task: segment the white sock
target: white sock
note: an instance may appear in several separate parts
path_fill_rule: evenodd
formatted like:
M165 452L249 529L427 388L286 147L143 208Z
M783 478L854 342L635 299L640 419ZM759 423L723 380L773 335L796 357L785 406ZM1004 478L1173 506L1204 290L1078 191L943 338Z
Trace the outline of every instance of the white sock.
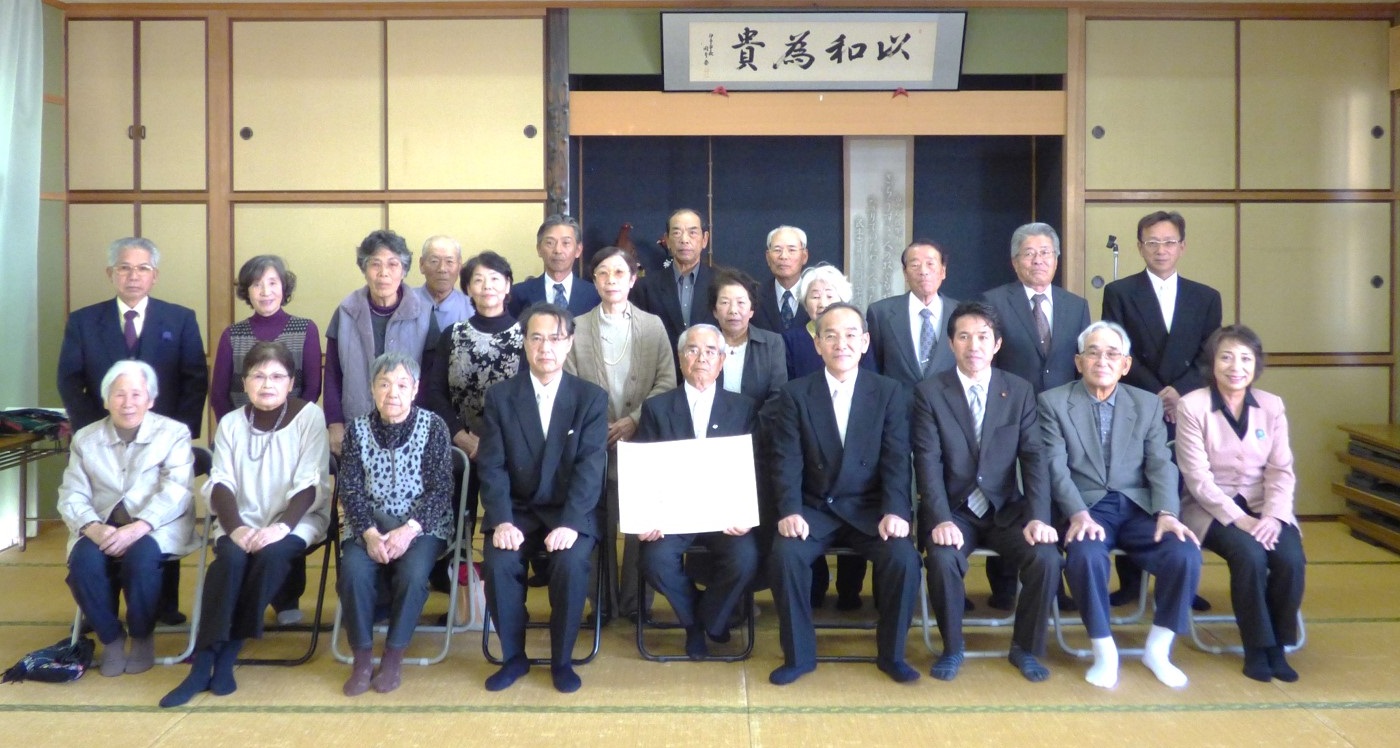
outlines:
M1142 662L1164 684L1175 689L1187 685L1188 681L1186 674L1170 662L1170 652L1175 634L1169 629L1153 624L1148 634Z
M1091 684L1103 688L1113 688L1117 683L1119 664L1118 651L1112 636L1091 639L1094 662L1085 674L1085 680Z

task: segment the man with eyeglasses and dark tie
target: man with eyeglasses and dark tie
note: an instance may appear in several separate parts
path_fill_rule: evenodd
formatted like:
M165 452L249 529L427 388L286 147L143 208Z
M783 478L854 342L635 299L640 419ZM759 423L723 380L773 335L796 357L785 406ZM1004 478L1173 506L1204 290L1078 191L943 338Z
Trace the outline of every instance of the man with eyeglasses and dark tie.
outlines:
M773 284L760 289L752 324L759 328L781 334L791 328L807 324L809 320L803 299L798 298L798 285L808 260L807 235L801 228L783 225L770 231L767 238L765 258L773 277Z
M1133 344L1135 362L1122 381L1157 395L1161 399L1169 440L1175 437L1175 408L1181 396L1205 385L1202 373L1204 343L1222 325L1222 303L1220 293L1209 286L1180 277L1176 268L1186 249L1186 221L1179 212L1156 211L1143 217L1137 226L1138 249L1147 267L1141 272L1109 283L1104 289L1102 319L1120 324ZM1110 597L1113 605L1122 605L1138 597L1142 573L1124 556L1117 563L1121 588ZM1198 611L1210 608L1207 601L1197 598L1193 605Z
M138 236L118 239L108 246L106 275L116 290L116 297L69 313L57 369L58 389L74 431L107 416L101 392L101 380L116 361L136 358L151 366L161 387L152 411L183 423L195 440L200 436L209 384L205 350L195 313L188 308L149 297L158 279L161 254L154 242ZM179 624L186 618L178 609L179 575L178 560L163 565L162 591L157 616L160 623Z
M1003 343L993 362L996 367L1027 380L1036 394L1077 379L1075 364L1076 335L1090 323L1088 304L1084 298L1053 284L1061 251L1059 236L1054 228L1044 223L1029 223L1016 228L1011 239L1011 262L1018 280L986 291L983 299L997 311L1003 322ZM987 571L992 590L989 607L1008 611L1013 607L1016 589L1015 570L1005 568L999 557L988 558ZM1061 598L1062 609L1074 604L1067 595Z
M552 214L546 218L537 231L537 252L543 264L543 274L529 278L512 286L507 308L511 316L517 318L529 306L538 302L548 302L568 309L577 318L600 304L600 297L592 283L582 279L573 270L582 253L580 225L573 217L563 214Z

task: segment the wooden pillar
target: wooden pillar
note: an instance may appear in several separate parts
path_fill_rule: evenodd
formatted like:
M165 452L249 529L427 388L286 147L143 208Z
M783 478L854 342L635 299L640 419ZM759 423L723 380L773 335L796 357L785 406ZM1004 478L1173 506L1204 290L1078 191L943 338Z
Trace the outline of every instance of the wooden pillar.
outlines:
M546 121L545 132L545 162L546 214L570 213L569 146L569 52L568 9L551 8L546 11L545 24L546 73L545 92Z

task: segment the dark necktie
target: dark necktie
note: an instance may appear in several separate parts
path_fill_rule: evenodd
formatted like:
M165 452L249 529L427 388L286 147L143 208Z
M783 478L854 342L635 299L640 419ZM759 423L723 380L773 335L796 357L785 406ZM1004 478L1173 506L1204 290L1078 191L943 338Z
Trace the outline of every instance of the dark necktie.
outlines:
M428 331L427 339L425 343L425 347L432 348L436 346L441 332L437 317L438 310L437 307L433 307L430 312L430 325Z
M554 283L553 288L554 294L552 302L554 304L563 307L567 307L567 299L565 293L564 287L562 283Z
M933 326L931 310L926 308L920 311L922 321L919 343L919 363L922 375L927 375L931 364L933 348L936 341L936 333Z
M1051 337L1051 328L1043 306L1047 299L1044 294L1036 294L1032 296L1033 310L1033 316L1037 332L1038 342L1038 350L1043 358L1048 358L1050 349Z
M794 301L793 296L790 290L784 290L781 302L781 316L784 328L790 326L795 315Z
M135 326L135 320L139 313L134 310L127 310L124 315L125 320L124 329L124 333L125 343L129 353L133 355L137 354L138 338Z

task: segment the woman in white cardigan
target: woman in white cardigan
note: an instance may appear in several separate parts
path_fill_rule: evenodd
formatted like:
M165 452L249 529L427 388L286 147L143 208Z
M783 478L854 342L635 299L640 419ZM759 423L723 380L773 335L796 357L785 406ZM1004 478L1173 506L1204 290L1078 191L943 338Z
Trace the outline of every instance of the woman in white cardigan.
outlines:
M202 601L202 613L191 670L186 679L160 701L162 708L182 705L204 690L223 696L236 690L233 668L245 639L262 637L264 611L282 586L292 562L305 554L307 548L324 539L329 521L329 449L324 415L317 405L289 396L297 369L292 354L281 342L255 343L243 360L243 383L250 402L221 418L215 437L212 469L203 491L217 520L213 533L215 557L208 570Z

